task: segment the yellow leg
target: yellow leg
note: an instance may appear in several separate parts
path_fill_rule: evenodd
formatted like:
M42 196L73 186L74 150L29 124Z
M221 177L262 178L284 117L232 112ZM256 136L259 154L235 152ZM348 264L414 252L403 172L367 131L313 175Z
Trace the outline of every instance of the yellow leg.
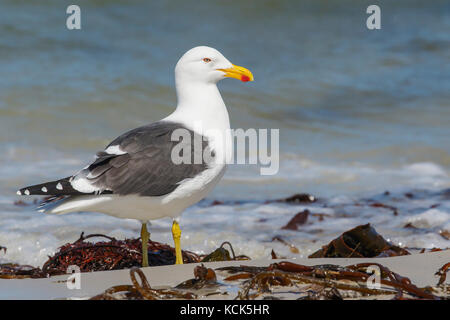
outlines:
M150 235L147 229L147 223L142 223L141 231L142 251L142 267L148 267L148 242Z
M175 248L176 260L175 264L183 264L182 254L181 249L180 242L181 234L181 230L179 226L179 224L175 219L173 222L172 229L172 233L174 241Z

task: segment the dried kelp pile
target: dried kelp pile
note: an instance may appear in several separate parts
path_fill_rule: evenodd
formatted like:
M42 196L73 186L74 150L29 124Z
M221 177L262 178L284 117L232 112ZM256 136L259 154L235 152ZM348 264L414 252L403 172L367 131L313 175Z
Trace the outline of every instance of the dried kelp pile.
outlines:
M37 268L32 266L26 265L22 265L11 263L7 263L3 264L0 264L0 278L7 279L12 279L35 278L42 278L48 276L43 272L42 272L41 268Z
M214 297L228 293L223 290L217 290L220 286L229 288L232 283L239 288L238 294L234 299L288 299L311 300L375 299L412 300L435 300L450 299L450 289L448 285L444 285L445 275L449 268L450 263L442 267L436 274L441 276L438 284L434 287L420 288L413 284L409 278L399 275L383 265L375 263L363 263L345 266L332 265L332 264L309 266L284 261L272 264L267 267L241 266L232 266L219 268L215 270L226 275L221 282L217 282L217 276L215 271L202 265L194 268L194 277L170 289L159 289L151 288L143 272L136 268L130 269L130 275L133 285L115 286L96 296L91 299L152 299L196 299ZM374 267L379 271L378 280L372 281ZM213 289L200 294L200 290L205 288ZM139 283L136 278L137 273L141 279Z
M93 234L85 236L83 232L79 239L74 242L63 245L56 254L50 257L44 264L42 268L8 263L9 264L0 264L0 278L40 278L58 275L66 274L69 267L75 265L79 267L81 272L86 272L127 269L135 267L140 267L142 262L141 243L141 238L120 240L101 234ZM184 263L241 260L249 260L247 256L236 256L233 248L229 242L225 242L218 248L207 255L198 255L189 251L182 251L183 259ZM148 245L148 257L150 266L170 265L175 263L175 252L174 247L154 241L149 240ZM86 240L99 237L107 239L107 241L90 242ZM231 251L224 249L227 245Z
M142 261L141 246L141 239L132 239L118 240L114 238L99 234L94 234L86 236L82 233L79 239L73 243L66 244L60 248L60 250L43 265L43 272L50 275L61 274L65 274L67 269L71 265L76 265L80 268L81 272L115 270L141 266ZM155 266L175 264L175 254L174 249L168 245L149 240L148 244L149 248L149 266ZM196 262L200 261L200 257L194 253L187 251L182 251L184 263ZM92 243L85 240L97 237L102 237L110 240Z
M108 289L103 293L91 298L91 300L121 300L125 299L130 300L150 300L173 299L199 299L199 294L187 290L185 289L198 290L207 287L215 287L218 285L216 275L212 269L204 267L203 264L199 266L194 267L194 278L186 281L171 289L158 289L152 288L143 272L138 268L132 268L130 271L130 277L133 284L131 285L121 285L112 287ZM136 275L138 275L140 281L137 280Z
M50 257L44 264L42 268L23 265L11 264L0 264L0 278L39 278L57 275L65 274L70 266L75 265L79 267L81 272L99 271L124 269L141 266L142 259L140 238L120 240L101 234L93 234L86 236L82 233L79 239L74 242L63 245L56 254ZM149 266L171 265L175 263L175 253L174 248L164 244L150 240L148 246ZM201 262L201 257L194 253L187 251L182 251L184 263ZM90 242L86 239L96 238L107 238L109 241Z
M195 299L197 295L190 293L185 293L170 289L159 289L159 290L151 288L143 272L138 268L135 267L130 270L130 277L133 285L121 285L112 287L108 289L102 294L92 297L91 300L116 300L120 299L133 300L150 300L173 299L177 298L180 299ZM140 282L137 280L136 275L140 277Z
M235 275L227 277L225 281L245 279L242 283L242 287L236 299L277 298L285 293L284 287L292 287L289 291L291 300L293 298L308 300L339 299L368 299L372 298L379 299L391 298L395 300L412 299L450 299L450 289L440 281L435 287L420 288L413 284L409 278L399 275L383 265L376 263L364 263L349 265L344 267L330 264L310 266L302 265L289 262L272 263L268 268L244 267L246 266L218 268L218 270L226 271ZM376 274L379 270L378 281Z

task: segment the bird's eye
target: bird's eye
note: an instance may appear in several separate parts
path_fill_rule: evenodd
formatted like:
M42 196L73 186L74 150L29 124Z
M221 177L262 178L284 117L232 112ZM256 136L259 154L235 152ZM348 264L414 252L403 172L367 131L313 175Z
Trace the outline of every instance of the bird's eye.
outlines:
M203 58L203 60L206 64L207 63L211 62L211 59L209 58Z

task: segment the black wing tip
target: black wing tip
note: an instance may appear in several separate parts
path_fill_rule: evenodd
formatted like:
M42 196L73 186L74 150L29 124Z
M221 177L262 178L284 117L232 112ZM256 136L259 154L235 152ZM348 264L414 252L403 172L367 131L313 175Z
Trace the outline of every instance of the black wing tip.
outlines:
M100 190L96 192L85 193L74 189L73 188L70 183L70 177L64 179L26 187L21 189L15 193L20 196L26 195L24 196L34 195L45 196L58 197L65 196L88 195L96 195L113 194L114 192L110 190Z
M30 191L29 187L24 187L26 188L19 189L16 193L18 195L22 195L20 196L27 195L32 195L31 191Z
M40 187L40 190L38 186L30 186L21 189L16 192L16 194L21 196L26 195L24 196L35 195L51 195L45 186Z
M18 195L34 195L53 196L63 194L63 186L67 188L68 187L69 179L72 177L68 177L63 179L48 182L36 185L34 185L19 189L16 193Z

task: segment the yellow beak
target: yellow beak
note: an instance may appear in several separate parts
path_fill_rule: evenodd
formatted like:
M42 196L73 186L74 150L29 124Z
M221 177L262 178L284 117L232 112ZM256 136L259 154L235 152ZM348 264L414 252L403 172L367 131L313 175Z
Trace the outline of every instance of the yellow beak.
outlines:
M254 78L252 73L247 69L243 67L239 66L233 64L233 68L221 69L217 69L225 73L225 77L229 77L241 80L242 82L254 81Z

